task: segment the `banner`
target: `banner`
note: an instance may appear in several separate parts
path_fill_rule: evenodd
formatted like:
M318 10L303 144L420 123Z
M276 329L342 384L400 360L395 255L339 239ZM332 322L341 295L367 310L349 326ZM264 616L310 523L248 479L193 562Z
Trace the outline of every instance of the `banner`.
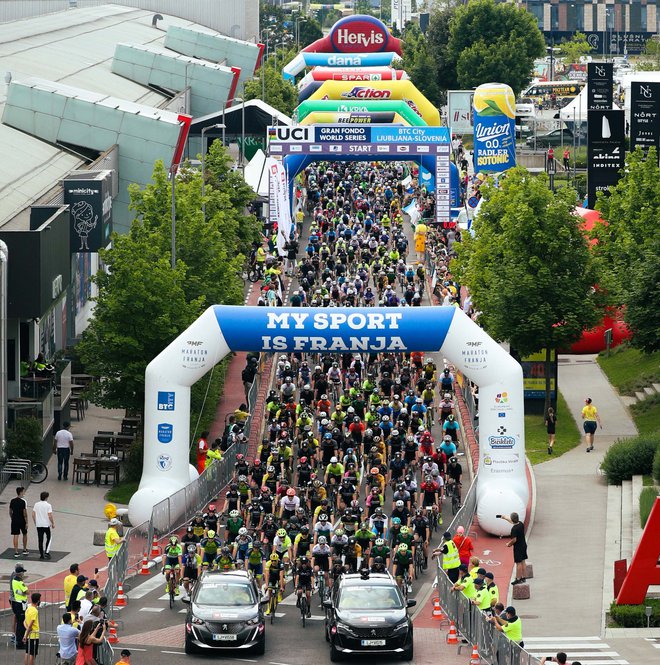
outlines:
M399 70L386 66L381 66L377 67L364 68L352 67L315 67L298 84L299 90L312 81L338 80L339 81L361 81L384 80L406 80L409 78L407 73L403 70Z
M631 81L630 140L631 149L634 150L638 145L646 154L651 146L655 146L660 155L660 82L649 82Z
M448 109L447 120L447 124L453 133L459 135L470 134L474 131L473 116L472 108L473 104L474 91L470 90L449 90L447 94L447 105Z
M301 52L290 62L283 67L282 71L283 79L291 81L306 67L324 66L333 67L359 67L390 66L395 58L401 58L398 54L391 51L389 52L344 54L330 53L319 53Z
M588 64L587 91L587 110L613 109L613 63L596 63L592 62Z
M339 81L325 81L308 99L313 100L332 99L342 101L382 101L403 100L430 126L441 126L439 111L415 86L410 80L402 81L377 81L358 83Z
M624 110L589 110L588 115L588 143L587 160L588 208L594 209L597 198L597 192L609 193L609 187L616 184L620 177L620 170L625 166L625 147Z
M312 112L306 116L300 125L327 124L399 124L408 126L409 124L404 118L397 113L391 112L351 112L347 113L339 112Z
M315 100L302 102L296 110L297 120L300 124L310 113L318 112L360 113L375 112L390 112L398 114L411 126L426 126L426 122L404 101L400 100L392 101L350 101L328 100Z
M412 17L412 0L391 0L391 21L392 27L397 27L401 32Z
M375 17L364 15L353 15L342 18L334 24L328 35L314 42L305 48L303 52L338 53L369 53L387 51L392 51L402 56L402 45L401 40L391 35L384 23Z
M271 223L277 222L278 233L277 234L277 248L279 256L286 256L286 244L289 239L292 228L291 205L290 207L288 180L285 168L281 162L270 157L267 161L267 167L269 170L269 218Z
M515 97L513 91L508 85L496 83L482 84L475 90L473 99L474 117L474 167L475 173L480 171L501 172L516 166L515 145Z

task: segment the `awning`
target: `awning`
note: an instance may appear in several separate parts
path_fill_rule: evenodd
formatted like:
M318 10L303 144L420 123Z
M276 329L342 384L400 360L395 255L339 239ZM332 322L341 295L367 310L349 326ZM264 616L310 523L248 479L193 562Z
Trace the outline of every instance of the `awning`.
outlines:
M268 125L285 125L289 126L293 123L290 118L268 104L260 100L254 99L246 102L244 111L245 115L245 134L265 137ZM230 135L241 135L243 128L243 106L241 102L236 102L232 107L225 110L224 114L225 134ZM200 136L202 129L223 122L223 113L220 111L194 119L190 128L190 136Z

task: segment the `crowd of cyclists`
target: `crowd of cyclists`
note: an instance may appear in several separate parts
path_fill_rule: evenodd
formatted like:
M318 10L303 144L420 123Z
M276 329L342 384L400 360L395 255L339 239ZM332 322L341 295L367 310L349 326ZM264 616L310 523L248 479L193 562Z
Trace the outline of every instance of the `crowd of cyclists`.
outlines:
M246 569L259 581L268 597L282 598L288 573L292 576L295 591L308 601L315 590L323 600L344 572L392 572L404 593L428 564L430 538L443 522L442 505L447 498L455 513L460 506L463 469L459 460L459 428L454 398L456 384L451 367L437 366L432 357L419 352L404 354L346 352L341 354L281 354L276 360L276 381L266 400L264 438L254 457L237 454L234 477L226 493L193 519L182 537L172 536L163 553L168 589L182 581L187 594L204 570ZM294 264L298 283L291 296L292 306L421 306L426 288L425 264L408 261L408 244L401 211L405 196L402 165L348 164L319 164L304 171L302 208L306 205L311 219L302 257ZM276 259L266 254L264 281L281 279ZM446 272L442 287L456 297L458 287Z

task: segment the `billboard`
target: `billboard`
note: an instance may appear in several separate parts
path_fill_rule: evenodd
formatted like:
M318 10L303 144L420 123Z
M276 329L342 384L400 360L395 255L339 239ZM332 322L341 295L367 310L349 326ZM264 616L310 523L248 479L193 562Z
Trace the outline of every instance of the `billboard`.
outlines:
M391 23L393 27L397 27L401 31L405 27L406 23L410 21L412 17L412 0L391 0Z
M624 167L625 157L624 110L588 110L588 139L587 154L588 208L595 209L597 191L609 193L609 187L617 183L620 176L620 170Z
M309 114L301 121L300 125L329 124L397 124L409 126L409 124L402 116L394 112L378 111L364 112L360 111L352 112L340 112L327 111L323 112L313 112Z
M326 66L331 67L362 67L389 66L398 55L393 52L361 53L349 54L301 52L281 69L284 80L292 81L306 67Z
M651 146L655 146L660 155L660 82L647 82L631 81L630 140L631 150L638 146L646 153Z
M415 86L410 80L402 81L376 81L356 83L347 81L326 81L314 93L309 96L309 100L315 100L332 99L342 101L386 101L403 100L431 126L440 126L441 122L438 110Z
M475 90L473 99L474 117L474 171L502 172L516 165L515 147L515 97L513 91L508 85L496 83L482 84Z
M613 63L598 63L592 62L588 63L587 92L587 110L613 109Z
M315 100L302 102L296 110L297 122L304 124L312 124L305 121L309 114L319 112L350 113L380 113L387 112L394 113L401 117L411 126L426 126L426 122L404 101L400 100L390 101L350 101L328 100Z
M472 133L474 129L473 120L473 104L474 90L448 90L447 101L448 110L447 123L453 133L461 135Z

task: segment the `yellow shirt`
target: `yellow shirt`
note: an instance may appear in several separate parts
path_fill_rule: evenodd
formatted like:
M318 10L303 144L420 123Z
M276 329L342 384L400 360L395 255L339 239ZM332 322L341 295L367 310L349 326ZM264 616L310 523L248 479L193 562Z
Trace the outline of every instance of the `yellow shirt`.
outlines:
M25 636L29 639L39 639L39 627L38 608L32 605L29 605L25 613L25 619L24 624L26 628L33 622L30 632Z
M590 421L595 421L597 416L597 411L596 407L592 404L588 404L583 407L582 412L582 416L583 420Z
M63 585L65 597L65 604L68 604L69 598L74 585L75 585L77 580L77 575L69 574L64 578Z

